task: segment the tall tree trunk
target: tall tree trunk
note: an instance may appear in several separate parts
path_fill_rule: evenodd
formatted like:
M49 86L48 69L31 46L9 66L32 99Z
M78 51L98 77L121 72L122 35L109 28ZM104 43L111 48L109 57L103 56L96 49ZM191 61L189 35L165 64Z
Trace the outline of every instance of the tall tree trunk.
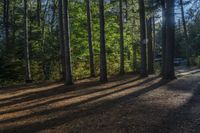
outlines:
M3 21L5 29L5 34L6 42L6 46L7 48L5 49L9 49L9 13L10 1L8 0L4 0L4 12Z
M103 82L107 81L107 69L106 56L106 52L105 37L105 27L104 12L104 0L99 0L99 5L100 21L100 81Z
M153 15L152 22L153 30L152 28L153 32L153 50L155 56L156 50L156 32L155 19L155 15Z
M60 47L60 54L61 58L62 70L61 70L62 72L61 77L62 75L61 79L64 80L65 80L66 71L65 67L66 68L64 56L64 37L63 22L63 4L62 2L64 1L60 0L58 2L58 7L59 19L58 17L59 21L59 33Z
M48 57L48 52L47 50L49 46L48 47L48 43L45 43L46 39L45 41L46 37L45 28L46 23L45 19L48 8L49 2L49 0L44 1L46 2L44 12L43 19L45 20L43 20L41 28L42 28L42 42L43 58L43 69L45 80L49 80L50 78L50 63Z
M164 64L166 61L165 60L165 56L166 52L165 54L166 48L166 1L164 0L162 0L162 4L161 2L162 6L162 62L161 75L165 74L164 73Z
M166 3L166 28L167 26L166 31L166 53L165 57L166 59L164 63L164 74L163 78L166 79L173 79L175 78L174 65L174 54L175 38L175 22L174 5L175 4L174 0L167 0Z
M190 51L189 53L190 49L188 40L188 36L186 24L184 11L183 0L180 0L181 11L182 21L184 32L185 39L186 43L186 50L187 64L189 67L190 63L190 58L189 60L190 56Z
M146 55L146 33L145 18L145 11L144 0L139 0L139 7L140 23L140 30L141 46L141 76L144 77L148 76L147 71Z
M56 14L56 0L52 0L53 5L53 9L52 13L53 11L51 21L50 31L53 36L53 29L55 25L54 26Z
M41 0L37 0L37 20L38 26L40 26L41 20Z
M7 4L7 0L3 0L5 1L2 3L4 3L3 8L3 23L5 27L6 19L6 10Z
M132 18L132 44L133 58L133 71L135 72L139 71L137 69L137 45L138 44L134 43L134 32L135 24L135 20L136 19ZM132 0L131 2L132 6L134 4L134 0ZM135 11L133 7L132 8L132 13L136 12Z
M124 70L124 40L123 25L123 7L122 3L123 5L122 0L120 0L119 5L120 11L120 15L119 13L120 17L120 74L124 74L125 73Z
M16 27L15 29L16 21L15 13L16 9L16 1L14 1L13 5L12 18L11 23L12 21L12 42L13 46L15 44L16 34L15 36L16 32Z
M72 77L71 62L71 58L70 43L70 35L69 20L69 12L68 10L69 4L68 0L63 0L64 17L64 30L65 38L64 53L64 57L66 66L65 70L66 68L65 83L66 85L70 85L73 84Z
M30 67L30 53L29 49L30 51L29 39L28 32L29 34L28 30L28 26L29 28L28 23L28 5L27 0L24 0L24 36L25 40L24 38L25 43L24 41L25 45L25 67L26 79L26 83L30 83L32 81Z
M133 35L134 31L133 29L134 27L134 23L133 21L132 34L132 44L133 58L133 70L132 68L133 72L137 72L138 71L137 68L137 45L138 44L134 43L134 33Z
M128 19L128 0L125 0L126 10L126 22Z
M147 22L147 31L148 45L147 43L148 49L148 72L149 74L153 74L154 72L154 68L153 64L154 66L153 54L153 50L152 41L153 43L152 36L152 18L149 18Z
M90 62L90 76L93 77L95 76L95 72L94 61L94 54L93 50L92 37L92 20L91 13L90 4L90 0L86 0L87 17L88 31L88 44L89 50L90 60L89 58Z

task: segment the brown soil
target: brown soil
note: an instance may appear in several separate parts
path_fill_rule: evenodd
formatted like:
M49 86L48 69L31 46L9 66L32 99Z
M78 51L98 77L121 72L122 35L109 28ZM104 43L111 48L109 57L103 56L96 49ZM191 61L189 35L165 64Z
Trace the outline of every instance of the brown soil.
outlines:
M45 133L68 133L72 132L83 133L151 133L200 133L200 69L182 69L177 70L178 79L170 82L164 81L158 76L152 75L147 78L142 79L135 75L131 74L115 78L111 78L108 83L101 84L95 79L87 79L79 81L74 85L66 87L61 83L53 83L33 84L26 86L22 86L0 89L0 133L30 133L34 132Z

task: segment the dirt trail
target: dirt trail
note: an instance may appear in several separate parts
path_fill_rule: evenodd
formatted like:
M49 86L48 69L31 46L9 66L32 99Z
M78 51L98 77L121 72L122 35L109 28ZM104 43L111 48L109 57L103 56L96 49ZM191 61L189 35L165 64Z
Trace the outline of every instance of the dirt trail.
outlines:
M37 85L19 87L10 89L6 88L0 90L0 133L30 133L34 132L47 133L64 133L69 132L98 133L134 133L155 133L159 132L163 133L167 132L174 133L196 133L200 132L200 69L186 69L182 68L177 70L177 75L178 79L170 82L163 81L158 77L154 75L141 79L136 75L127 75L113 79L110 79L110 82L103 84L96 82L96 79L78 81L78 84L68 87L64 87L62 83L52 83Z

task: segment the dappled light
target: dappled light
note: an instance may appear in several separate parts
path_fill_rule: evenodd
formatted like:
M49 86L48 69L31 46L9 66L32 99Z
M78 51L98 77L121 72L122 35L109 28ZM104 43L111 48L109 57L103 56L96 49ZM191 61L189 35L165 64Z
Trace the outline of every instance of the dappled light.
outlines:
M200 0L0 0L0 133L200 133L200 15Z
M193 90L191 89L186 92L182 91L181 88L190 85L190 87L195 88L193 84L199 80L195 78L194 80L188 81L186 76L178 80L175 80L169 83L156 76L151 76L147 78L141 79L131 75L127 75L115 82L110 82L100 85L89 86L81 89L76 89L68 91L66 87L59 83L55 83L49 86L44 86L36 88L28 88L22 92L11 88L9 92L1 90L6 97L0 94L0 131L5 132L12 132L18 130L22 132L37 132L49 129L53 131L60 127L70 131L75 131L75 128L83 128L81 122L82 121L89 124L91 119L95 124L91 131L95 128L100 131L101 124L104 124L105 128L114 128L117 118L114 118L114 115L122 115L119 121L123 121L123 117L128 122L130 122L136 125L144 120L150 130L151 125L158 124L164 119L159 116L166 116L171 110L175 110L187 104L194 94ZM107 122L114 122L114 124L105 126ZM124 114L132 112L132 115L128 117ZM181 84L182 80L185 80L185 85ZM80 124L72 125L75 121ZM99 123L95 123L100 120L104 122ZM139 119L140 115L142 115L143 119ZM141 130L139 127L135 127L136 129ZM146 122L151 120L151 124ZM187 74L192 77L193 74ZM27 94L25 98L23 94ZM192 73L195 70L191 70ZM105 119L101 119L102 116ZM132 130L130 126L130 130ZM86 130L90 130L86 128Z

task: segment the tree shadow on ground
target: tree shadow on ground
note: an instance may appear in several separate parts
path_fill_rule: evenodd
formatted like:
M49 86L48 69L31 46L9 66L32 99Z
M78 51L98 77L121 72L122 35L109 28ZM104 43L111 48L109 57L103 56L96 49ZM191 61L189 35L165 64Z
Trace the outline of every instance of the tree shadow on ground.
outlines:
M6 91L1 93L1 94L6 93L17 93L15 92L20 91L33 89L37 90L36 89L50 86L50 88L49 89L45 89L37 92L31 92L27 94L23 94L15 96L14 96L7 98L1 98L0 101L1 102L8 100L11 100L25 97L29 96L34 95L34 96L39 94L42 93L42 94L47 93L52 93L56 94L60 92L62 93L63 91L66 92L81 90L85 89L86 88L92 87L104 84L102 83L101 83L96 79L87 79L87 81L83 80L77 81L77 83L73 85L68 86L64 86L63 83L59 82L47 83L39 83L35 85L31 85L33 86L27 89L27 85L26 85L23 87L21 87L14 89L14 87L11 87L11 89L7 88L3 89ZM140 79L142 79L137 75L131 75L136 77L135 78L116 85L112 87L117 87L119 84L119 86L125 84L136 81ZM122 76L122 77L115 78L111 78L109 82L108 83L112 82L121 81L126 76ZM57 85L55 84L60 84L59 87L52 87L49 85ZM6 90L8 89L9 91Z
M106 90L115 88L116 87L124 85L129 83L134 82L141 79L140 77L136 77L136 78L130 80L114 85L113 86L99 89L93 89L97 86L101 84L100 83L95 81L96 82L90 82L92 83L87 82L81 83L74 85L71 86L66 88L66 87L62 85L58 87L54 87L49 89L36 92L32 92L28 94L25 94L16 96L9 98L1 99L0 101L0 108L6 106L8 106L20 103L26 101L31 101L31 100L43 98L51 96L57 96L57 95L72 91L74 91L75 93L75 95L63 98L66 99L68 99L78 97L84 95L98 92ZM151 78L153 79L148 79L137 85L140 85L156 78L156 77ZM78 93L78 90L82 90L82 92ZM112 80L113 83L116 80ZM89 87L95 87L93 88L89 89L91 88ZM4 101L9 101L7 102L3 102ZM77 91L77 93L75 92ZM61 98L60 100L62 100Z
M115 85L107 88L97 89L98 90L92 89L92 92L87 92L83 94L80 94L72 96L67 97L54 100L46 102L47 103L37 104L35 105L30 107L17 109L18 110L13 110L2 112L0 112L0 114L11 113L11 112L22 111L26 109L30 109L35 107L39 107L45 105L46 105L60 101L65 100L66 100L77 97L77 98L81 96L88 95L99 92L106 90L113 89L120 86L133 82L137 80L137 78L134 80L132 80L125 83ZM135 87L139 86L152 81L158 78L159 77L151 77L153 78L149 78L141 82L134 85L133 85L127 87L123 87L118 90L113 90L115 91L111 92L88 99L87 100L76 103L69 106L67 107L71 107L81 105L81 104L96 100L97 99L99 99L103 97L108 96L112 94L124 91L132 88ZM19 119L23 119L24 117L18 117L20 118L16 118L7 120L8 121L13 121L14 119L14 121ZM45 111L46 114L47 113L53 111L51 110L49 111ZM39 112L42 114L45 113L43 112ZM37 99L37 97L34 97L34 99ZM3 122L1 121L0 121L1 124ZM56 97L56 94L52 94L55 95ZM55 109L58 111L60 110ZM5 122L6 122L6 121L2 121ZM28 116L24 116L26 117Z
M181 132L188 133L199 133L200 131L200 78L199 76L195 79L191 79L192 81L190 84L186 83L185 84L186 80L182 79L179 82L179 84L176 84L176 88L174 84L171 84L167 85L169 90L172 91L181 91L185 93L192 93L192 95L189 100L188 100L182 105L174 109L169 110L167 115L165 119L161 122L160 127L155 128L153 131L153 132L162 133L183 133ZM196 72L194 73L190 73L190 75L197 74Z
M167 81L161 80L158 82L148 87L145 87L141 89L123 96L107 100L102 101L97 104L91 104L93 105L86 107L88 108L79 108L79 106L99 99L116 93L122 92L129 89L134 89L134 87L139 86L145 83L150 82L151 82L157 78L158 77L155 77L148 79L138 84L130 86L105 94L90 98L86 100L75 103L64 107L41 111L42 112L36 112L29 115L24 116L0 121L1 124L8 123L14 121L26 119L37 116L46 115L56 113L62 111L67 111L72 109L76 109L76 111L74 112L64 114L66 115L56 117L42 122L37 122L30 124L19 126L19 125L8 129L4 129L1 131L6 132L20 131L20 133L25 133L30 132L28 133L34 132L38 132L42 130L48 129L50 127L52 128L69 122L73 120L78 119L92 115L101 113L103 111L118 105L119 104L127 101L128 100L133 99L148 92L158 88L159 87L169 82Z

